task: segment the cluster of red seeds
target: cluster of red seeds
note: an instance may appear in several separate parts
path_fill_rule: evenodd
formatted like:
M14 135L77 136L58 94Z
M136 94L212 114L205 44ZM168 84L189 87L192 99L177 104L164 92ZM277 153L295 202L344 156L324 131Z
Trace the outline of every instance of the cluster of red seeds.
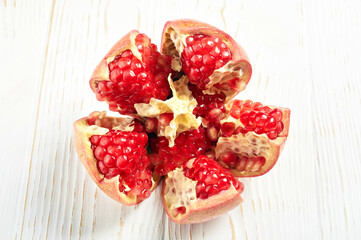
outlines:
M258 134L262 134L265 133L269 139L276 139L283 130L284 126L282 120L282 111L276 108L272 109L268 106L264 106L258 102L253 102L249 100L243 101L239 100L235 100L230 110L230 115L234 118L240 120L244 127L236 127L233 122L227 122L221 125L222 135L228 137L240 133L246 133L250 131L253 131Z
M109 104L109 109L113 111L117 111L122 114L135 113L134 104L137 103L149 103L150 99L153 98L164 100L167 98L170 93L169 85L167 79L168 75L173 72L171 65L172 57L165 55L161 55L157 50L157 46L151 43L149 38L143 34L138 34L135 40L135 44L142 57L142 61L132 54L134 53L129 49L116 56L113 61L108 64L110 81L99 81L97 85L96 94L97 99L101 101L107 101Z
M220 191L229 189L231 187L231 183L237 190L243 188L243 184L236 180L233 176L229 171L225 169L215 161L211 159L206 156L199 156L194 160L192 168L188 168L185 162L183 167L185 176L197 182L196 189L197 198L204 199L208 198L219 193Z
M233 153L232 152L228 152L221 155L219 161L223 162L226 166L233 169L237 169L239 171L256 171L260 170L263 165L264 165L266 161L265 157L261 156L255 157L250 157L246 156L238 157Z
M148 141L148 137L146 133L138 132L124 132L117 130L111 130L104 135L94 135L90 137L91 147L94 153L94 157L96 158L99 172L109 179L119 175L120 177L120 181L119 190L128 195L137 196L140 198L146 198L150 195L150 191L152 184L151 178L152 174L149 168L150 163L150 159L146 152L146 148ZM126 184L129 188L125 188Z
M226 110L224 105L226 96L222 93L215 94L213 95L205 94L201 91L203 90L198 89L195 85L189 84L189 88L191 91L193 96L196 100L197 101L197 105L195 109L194 108L193 113L196 117L200 116L204 118L209 122L207 123L217 123L225 117L225 114Z
M211 144L207 138L205 129L203 127L199 127L199 128L191 131L187 131L179 134L175 140L175 144L173 147L169 147L169 141L164 137L159 137L156 139L152 139L151 143L152 149L155 154L152 158L152 162L155 166L155 172L162 176L173 170L177 167L179 167L186 161L201 155L204 155L209 148L210 150Z
M205 89L205 87L210 81L209 77L213 72L216 69L223 67L232 57L230 50L227 46L219 37L203 35L204 34L199 34L187 37L186 40L186 46L185 46L181 56L182 67L184 72L187 76L192 84L198 85L196 86L201 89Z

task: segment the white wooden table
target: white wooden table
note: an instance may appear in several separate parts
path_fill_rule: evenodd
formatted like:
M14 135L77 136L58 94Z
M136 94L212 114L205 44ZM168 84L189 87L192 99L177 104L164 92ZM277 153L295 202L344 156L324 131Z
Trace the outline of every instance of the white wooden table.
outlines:
M115 1L80 1L1 0L0 5L0 103L1 109L0 132L0 154L1 158L0 177L0 239L251 239L361 239L361 71L361 0L335 1L320 0L234 1ZM290 134L283 153L274 169L263 177L241 180L245 185L244 202L241 206L210 222L193 225L175 225L165 215L160 199L160 188L147 200L138 206L126 207L115 202L98 189L86 172L75 153L72 140L72 122L94 110L107 110L106 104L97 102L87 82L94 67L113 44L131 29L138 29L150 36L158 46L165 21L179 18L193 18L210 23L228 32L247 50L253 66L253 76L246 90L238 96L243 99L248 98L268 104L288 107L292 109Z

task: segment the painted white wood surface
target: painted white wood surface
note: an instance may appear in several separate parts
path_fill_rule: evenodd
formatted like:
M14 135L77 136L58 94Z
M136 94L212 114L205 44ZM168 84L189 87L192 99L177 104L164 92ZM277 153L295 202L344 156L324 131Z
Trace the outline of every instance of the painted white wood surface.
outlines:
M0 177L0 239L240 239L361 239L361 147L360 143L361 91L361 0L338 1L287 0L267 1L136 1L80 1L1 0L0 5L0 103L2 115L0 122L0 154L1 158ZM159 45L162 27L166 21L177 18L195 18L216 26L232 35L248 51L253 67L253 76L246 90L238 98L248 98L270 104L288 107L292 110L290 134L283 153L274 169L263 177L241 180L245 185L244 202L241 206L210 222L193 225L178 225L171 223L162 208L159 187L150 198L136 207L125 207L110 199L96 187L77 158L72 141L72 122L92 111L106 109L105 103L97 103L88 85L88 79L94 67L113 44L131 29L138 29L149 36Z

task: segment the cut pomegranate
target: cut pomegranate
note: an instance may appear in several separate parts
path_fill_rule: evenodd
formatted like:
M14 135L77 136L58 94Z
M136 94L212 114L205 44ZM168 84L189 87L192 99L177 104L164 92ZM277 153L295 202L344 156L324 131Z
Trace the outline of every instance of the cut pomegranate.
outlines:
M244 101L236 100L232 100L226 104L229 114L222 122L220 129L220 137L217 142L216 151L216 158L225 166L229 168L235 176L242 177L250 177L262 175L269 171L275 164L287 138L288 134L290 115L290 110L286 108L275 107L271 106L265 106L258 102L253 102L249 100Z
M126 117L107 117L104 112L94 112L74 123L74 135L76 151L91 177L104 192L114 199L127 205L137 204L149 197L162 176L165 176L162 192L162 198L167 214L175 223L194 223L206 221L222 214L238 205L242 200L243 184L237 181L235 177L252 177L264 174L270 170L276 162L288 136L290 113L290 109L263 105L259 102L231 100L236 94L245 89L251 77L252 69L245 51L226 33L210 25L193 20L184 19L167 22L163 30L160 54L157 48L146 35L134 30L130 32L113 46L96 68L90 79L90 85L98 100L107 102L110 110L130 116Z
M84 118L76 121L74 125L75 135L75 144L78 154L87 170L99 187L111 197L120 202L129 205L136 204L142 201L148 197L155 186L157 181L152 178L152 173L150 169L150 158L146 152L146 147L148 143L148 137L139 121L127 118L117 118L107 117L104 113L94 112L88 118Z
M212 219L237 206L242 201L241 194L244 188L243 184L236 180L229 171L225 169L215 161L205 156L199 156L196 158L184 163L182 168L178 168L168 173L163 184L162 196L164 205L167 213L172 220L177 223L196 223Z
M161 49L161 53L174 57L172 67L178 70L180 64L183 71L187 76L191 83L195 85L205 93L211 94L223 92L228 100L233 98L237 93L245 88L250 79L252 71L247 55L243 49L234 41L232 37L220 30L207 24L192 20L175 20L167 22L163 30Z
M155 138L151 140L151 147L154 154L152 156L152 162L155 167L155 172L161 176L166 175L170 171L174 170L176 167L180 167L184 162L190 159L198 156L203 155L210 149L211 145L209 141L206 136L206 130L202 127L191 131L187 131L180 134L178 136L175 140L175 145L172 147L169 146L169 142L165 137L161 137Z
M172 57L165 55L161 55L157 50L156 45L152 44L150 40L147 36L136 31L132 31L116 44L105 57L103 61L98 66L94 72L90 81L91 88L95 92L96 96L99 101L108 101L110 111L117 111L122 114L132 114L136 113L134 106L135 103L149 103L151 98L165 100L170 93L170 89L167 79L168 75L172 73L171 65Z

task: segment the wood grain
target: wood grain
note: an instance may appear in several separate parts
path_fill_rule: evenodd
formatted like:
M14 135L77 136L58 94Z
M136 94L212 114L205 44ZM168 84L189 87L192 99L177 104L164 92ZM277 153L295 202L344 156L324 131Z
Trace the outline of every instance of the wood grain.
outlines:
M360 17L361 1L352 0L344 2L300 0L292 1L279 0L275 1L160 1L95 1L57 1L15 1L8 0L0 2L0 54L5 57L0 58L0 104L3 114L0 125L1 139L0 150L3 166L0 170L0 182L2 197L0 201L0 239L235 239L361 239L361 178L360 118L361 114L361 50ZM239 95L240 99L248 98L269 104L288 107L292 109L290 134L284 150L275 168L264 177L240 180L245 184L244 202L241 206L210 222L192 225L177 225L171 222L164 212L160 197L159 187L149 199L138 206L126 207L118 204L100 191L86 173L75 153L72 141L72 122L96 110L107 110L105 104L96 101L88 85L88 79L98 61L114 43L131 29L137 29L149 35L155 43L159 44L163 25L166 21L178 18L193 18L204 21L228 32L247 50L253 66L253 76L246 90Z

